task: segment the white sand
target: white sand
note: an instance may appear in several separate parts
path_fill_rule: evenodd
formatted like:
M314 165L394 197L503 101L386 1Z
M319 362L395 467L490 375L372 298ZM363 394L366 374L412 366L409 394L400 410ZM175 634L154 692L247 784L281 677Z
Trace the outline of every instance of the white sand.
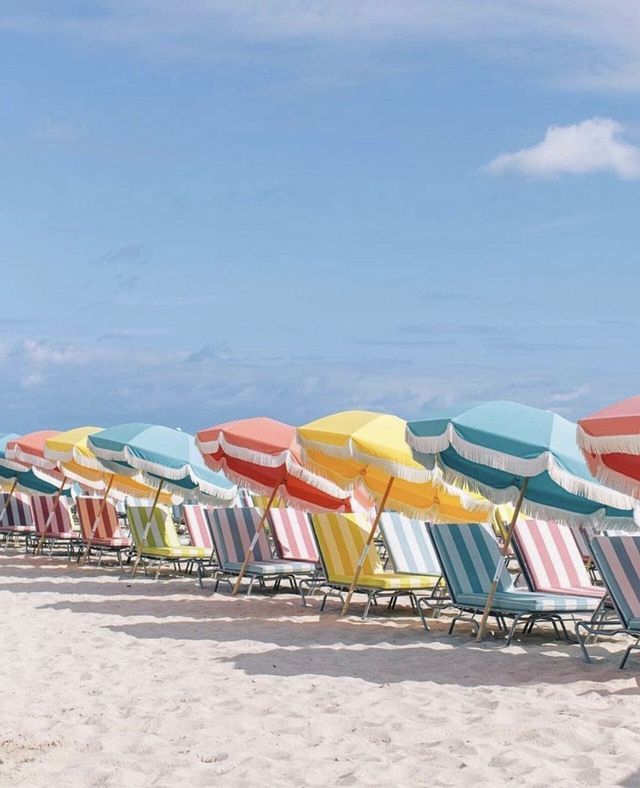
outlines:
M640 661L636 655L626 672L617 669L622 643L594 649L602 658L589 667L581 661L578 649L540 636L504 649L497 643L476 647L465 628L450 638L440 623L427 635L413 617L339 620L333 612L319 619L317 602L306 612L293 596L236 598L199 590L194 579L123 579L116 569L70 567L65 561L4 552L0 556L0 602L2 613L0 721L0 784L5 785L257 785L493 785L511 782L526 785L640 785Z

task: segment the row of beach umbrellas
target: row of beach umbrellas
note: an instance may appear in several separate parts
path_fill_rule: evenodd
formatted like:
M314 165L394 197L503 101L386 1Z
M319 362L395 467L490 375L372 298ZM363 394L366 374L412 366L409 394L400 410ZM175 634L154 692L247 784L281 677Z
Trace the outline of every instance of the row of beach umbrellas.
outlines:
M489 402L453 415L407 422L394 415L355 410L329 415L297 428L268 418L252 418L216 425L192 435L180 430L151 424L126 424L108 428L80 427L64 432L48 430L22 435L6 434L0 438L0 480L9 486L9 496L17 489L60 497L69 495L73 483L104 497L132 496L151 500L153 508L176 497L216 505L230 505L237 496L237 484L268 497L258 534L264 526L269 508L278 500L306 510L337 511L366 510L371 522L369 537L344 606L345 614L383 510L390 509L440 522L489 522L497 504L510 503L514 508L505 546L505 553L519 512L579 525L591 522L598 526L634 529L640 489L640 396L573 424L555 413L511 402ZM245 566L251 558L252 544L246 554Z

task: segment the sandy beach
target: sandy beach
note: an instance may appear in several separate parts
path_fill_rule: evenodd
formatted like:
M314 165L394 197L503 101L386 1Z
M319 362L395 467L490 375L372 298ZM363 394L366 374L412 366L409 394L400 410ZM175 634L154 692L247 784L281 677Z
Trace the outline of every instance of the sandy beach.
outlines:
M36 558L8 550L0 555L0 602L3 613L2 662L0 705L0 782L5 785L145 786L184 783L195 785L364 785L409 784L640 785L639 675L637 664L622 672L616 668L621 644L595 647L599 660L589 667L581 661L577 648L539 635L504 650L498 641L476 646L465 628L449 638L442 620L427 634L414 617L374 615L370 620L339 619L333 611L319 618L316 599L306 611L294 595L235 597L199 589L194 578L130 579L112 568L78 567L56 558Z

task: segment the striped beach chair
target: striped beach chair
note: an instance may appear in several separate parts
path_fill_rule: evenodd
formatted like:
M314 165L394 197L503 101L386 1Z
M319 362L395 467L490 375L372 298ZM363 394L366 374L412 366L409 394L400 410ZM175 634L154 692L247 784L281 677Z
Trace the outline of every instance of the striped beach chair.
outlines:
M76 499L76 504L84 548L84 554L88 560L92 552L98 552L98 565L100 565L104 553L114 553L121 568L122 568L122 552L131 549L131 540L122 530L115 505L110 501L103 502L101 498L81 496Z
M288 560L273 557L272 549L264 529L258 533L261 514L254 508L216 508L207 511L220 568L215 575L215 591L221 579L230 583L230 578L239 576L249 546L253 544L252 557L247 566L245 574L250 580L247 594L250 594L255 580L264 588L266 579L275 581L274 590L278 590L282 582L286 580L294 590L298 590L297 581L298 577L312 575L316 566L310 562Z
M449 628L450 634L458 621L468 621L476 630L480 624L475 617L483 612L494 577L501 564L497 590L490 613L496 620L500 629L507 629L506 620L513 620L506 639L509 646L518 624L525 623L525 634L539 621L551 621L556 631L558 624L568 641L565 618L575 620L575 616L592 616L599 608L600 600L595 597L539 593L516 588L509 573L500 560L501 556L498 543L488 530L479 524L430 524L429 528L451 596L453 606L459 610L459 614L454 617Z
M0 493L0 510L2 514L0 518L0 534L4 535L5 546L11 538L15 539L23 537L28 548L29 538L36 531L29 496L19 492L14 492L11 496L7 493Z
M589 575L570 527L556 522L536 519L519 519L514 528L513 543L522 569L530 589L537 592L604 598L606 591L601 587L594 586Z
M47 546L51 555L55 547L64 546L68 556L71 557L75 549L81 545L80 531L73 518L70 500L65 496L32 495L31 500L32 511L38 540L33 551L42 550Z
M368 523L355 514L312 514L311 520L326 578L327 591L324 595L321 610L325 607L328 596L337 596L341 599L352 584L360 558L365 547L369 531ZM362 618L367 618L371 605L383 597L388 597L391 607L398 596L406 596L418 612L416 599L419 592L432 591L438 582L438 576L403 573L385 570L375 546L369 546L355 592L366 595L366 603Z
M183 505L182 512L191 543L194 546L200 547L207 551L208 557L207 561L199 561L197 565L198 573L198 579L201 587L203 587L203 581L204 573L208 570L216 570L218 567L215 552L215 547L209 523L208 513L208 508L200 504L193 505Z
M207 560L210 554L204 547L181 544L170 513L164 506L156 506L151 517L151 506L127 506L127 517L137 556L137 560L132 573L134 573L139 559L144 560L146 574L146 564L157 564L155 579L158 578L160 570L165 563L179 571L182 564L186 564L185 568L188 572L194 565Z
M592 636L626 634L632 637L635 641L626 649L619 667L623 670L631 652L640 648L640 536L603 536L593 537L590 542L591 553L619 618L618 622L604 621L580 622L576 630L585 661L590 662L590 657L586 648L588 639Z
M268 521L279 557L284 559L310 562L315 564L319 563L319 554L307 513L293 508L271 508L268 514Z

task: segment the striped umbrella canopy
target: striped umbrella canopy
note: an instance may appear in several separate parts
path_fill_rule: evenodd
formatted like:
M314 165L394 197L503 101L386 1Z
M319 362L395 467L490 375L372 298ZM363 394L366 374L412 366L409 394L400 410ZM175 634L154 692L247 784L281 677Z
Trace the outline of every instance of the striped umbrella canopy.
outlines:
M195 444L194 437L183 431L162 426L143 423L134 423L115 426L87 436L87 445L107 471L139 477L146 483L158 488L166 487L184 497L197 498L206 503L221 504L231 503L237 494L236 486L223 475L207 468Z
M307 509L338 511L350 510L350 494L322 476L312 472L303 463L295 427L269 418L257 417L222 424L197 432L196 443L209 467L217 471L223 471L225 475L255 492L266 493L269 497L257 527L258 534L263 529L276 496L296 506ZM233 589L237 593L253 551L251 543L245 554L244 561Z
M504 552L508 551L517 519L521 509L535 517L548 517L575 524L591 520L601 524L608 517L609 523L635 530L634 513L636 503L633 499L600 484L592 477L576 444L576 425L556 414L515 403L498 401L483 404L457 415L410 422L407 426L406 438L415 458L427 468L440 467L448 480L464 482L496 503L514 503L515 507L504 545ZM492 583L477 636L481 640L496 591L500 572L496 572L496 578Z
M229 478L255 492L278 498L305 509L341 511L350 509L350 494L332 482L308 469L303 462L295 427L279 421L264 417L259 417L228 422L199 431L196 435L196 443L208 467L216 471L221 471Z
M490 520L493 508L490 504L443 483L439 473L427 470L413 458L405 440L406 422L394 415L357 410L337 413L317 420L298 428L298 437L303 450L304 459L313 469L342 486L353 487L362 484L378 503L377 511L342 609L344 615L348 610L349 604L377 529L380 517L386 506L412 516L418 516L447 521Z
M58 433L45 440L44 449L45 458L55 463L66 476L83 486L99 493L112 495L117 498L128 496L153 499L156 490L148 485L126 474L107 471L97 458L88 445L88 437L101 432L103 428L91 426L85 426ZM171 504L172 498L168 492L160 495L160 503Z
M592 473L603 482L624 493L640 498L640 396L635 396L608 406L601 410L578 421L577 440Z

